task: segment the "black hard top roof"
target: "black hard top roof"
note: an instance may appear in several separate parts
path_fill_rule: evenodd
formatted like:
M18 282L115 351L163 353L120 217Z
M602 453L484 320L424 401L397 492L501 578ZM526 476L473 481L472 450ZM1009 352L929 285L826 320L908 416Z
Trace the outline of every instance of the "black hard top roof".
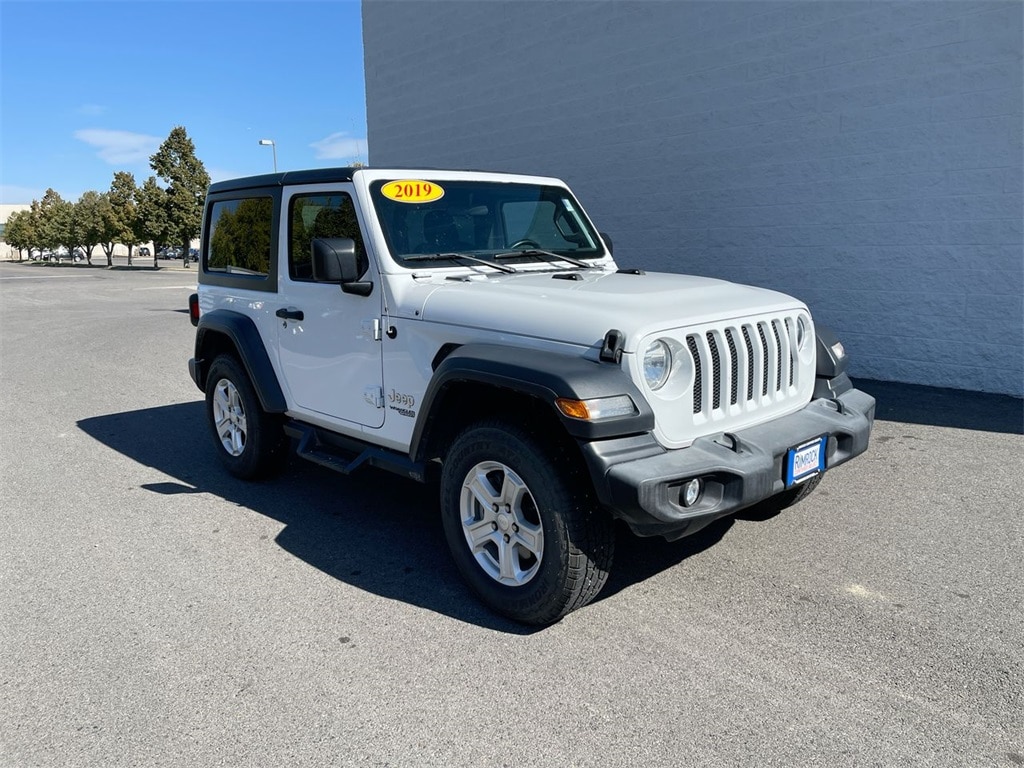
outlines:
M355 167L343 167L339 168L327 168L290 171L231 179L217 182L210 185L207 193L213 193L258 187L281 186L288 184L330 183L351 181L353 172L360 169Z
M250 188L301 184L351 182L354 172L372 169L361 165L360 167L344 167L296 170L224 180L211 184L208 190L209 194ZM403 167L395 170L410 171L408 170L425 171L452 170L448 169L417 167ZM475 169L458 169L472 172L491 173L503 173L500 171L479 171ZM383 170L375 166L373 170Z

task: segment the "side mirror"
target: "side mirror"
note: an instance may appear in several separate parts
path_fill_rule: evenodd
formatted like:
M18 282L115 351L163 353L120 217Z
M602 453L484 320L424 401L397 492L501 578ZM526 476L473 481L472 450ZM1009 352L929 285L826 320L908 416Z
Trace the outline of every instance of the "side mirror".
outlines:
M360 257L356 250L355 242L349 238L314 238L311 242L312 270L314 279L319 282L339 283L344 292L363 296L369 296L373 287L372 282L360 281L368 268L365 257Z
M599 232L600 236L604 242L608 250L609 254L613 254L613 245L612 241L610 237L607 233L603 232Z

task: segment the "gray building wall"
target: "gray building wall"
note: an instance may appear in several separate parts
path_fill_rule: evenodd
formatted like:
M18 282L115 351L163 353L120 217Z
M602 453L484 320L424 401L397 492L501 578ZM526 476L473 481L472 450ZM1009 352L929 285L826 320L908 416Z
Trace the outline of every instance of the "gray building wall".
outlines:
M601 229L611 234L619 264L715 276L787 291L807 301L818 322L835 327L851 355L853 375L1024 396L1024 261L1022 250L1022 2L478 2L364 0L363 14L369 149L373 165L464 167L543 173L567 179Z

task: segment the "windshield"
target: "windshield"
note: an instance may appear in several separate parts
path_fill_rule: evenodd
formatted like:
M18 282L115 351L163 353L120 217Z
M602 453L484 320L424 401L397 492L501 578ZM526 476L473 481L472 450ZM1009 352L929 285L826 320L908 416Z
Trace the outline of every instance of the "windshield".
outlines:
M448 256L453 264L480 263L455 257L457 253L489 260L499 257L504 264L551 262L553 257L563 256L572 259L597 259L604 255L603 244L568 191L561 187L488 181L439 181L423 178L373 182L371 191L378 218L392 255L398 263L408 267L421 266L425 256Z

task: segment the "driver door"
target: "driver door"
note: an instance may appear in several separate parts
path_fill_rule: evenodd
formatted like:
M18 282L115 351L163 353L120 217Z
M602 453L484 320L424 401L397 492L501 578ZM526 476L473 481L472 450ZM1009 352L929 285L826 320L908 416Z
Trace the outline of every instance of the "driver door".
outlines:
M338 284L317 282L313 278L310 242L314 237L346 237L355 241L357 252L365 253L364 240L355 205L352 185L345 184L318 191L304 189L284 198L286 222L282 236L286 238L287 259L281 259L277 309L280 364L290 400L302 410L372 428L383 426L385 412L382 401L382 346L380 341L381 291L379 287L367 297L343 293Z

